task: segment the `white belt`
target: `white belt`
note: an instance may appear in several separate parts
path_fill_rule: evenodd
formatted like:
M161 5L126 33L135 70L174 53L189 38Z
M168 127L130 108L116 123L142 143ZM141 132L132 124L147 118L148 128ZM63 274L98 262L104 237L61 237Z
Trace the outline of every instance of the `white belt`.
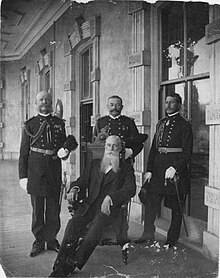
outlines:
M34 152L41 153L47 155L54 155L54 151L52 150L43 149L32 147L30 147L30 150Z

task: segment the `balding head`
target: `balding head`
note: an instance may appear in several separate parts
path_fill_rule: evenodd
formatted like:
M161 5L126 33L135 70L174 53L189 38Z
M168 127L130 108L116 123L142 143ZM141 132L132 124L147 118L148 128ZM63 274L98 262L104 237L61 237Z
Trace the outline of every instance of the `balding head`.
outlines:
M119 136L113 135L109 136L108 136L105 143L105 150L108 151L115 151L119 153L120 152L122 148L121 144L121 140Z

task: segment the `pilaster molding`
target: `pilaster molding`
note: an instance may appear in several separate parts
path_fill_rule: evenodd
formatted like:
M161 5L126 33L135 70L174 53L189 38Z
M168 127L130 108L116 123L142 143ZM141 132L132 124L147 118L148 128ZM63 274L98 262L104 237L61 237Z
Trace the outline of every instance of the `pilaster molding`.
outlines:
M91 72L91 82L98 81L100 81L100 70L101 69L97 68Z
M220 19L218 19L206 25L205 30L205 34L206 44L208 44L208 45L218 41L219 39L220 41Z
M76 164L76 156L74 152L71 152L69 158L70 165L71 164Z
M93 126L94 127L96 123L96 120L102 116L99 114L95 114L97 115L92 115L91 118L91 126Z
M51 67L53 62L53 52L51 51L47 53L44 55L44 61L45 65Z
M0 89L3 89L4 87L4 81L1 77L0 79Z
M219 257L219 237L212 233L208 231L204 231L203 234L203 251L204 255L210 259L211 259L217 262Z
M137 12L141 10L147 10L150 6L150 4L144 1L130 1L129 4L128 10L128 14L131 14Z
M65 85L64 86L64 91L70 91L68 90L75 91L76 87L75 81L73 80L69 81L66 81Z
M131 68L141 66L150 66L151 64L151 52L148 50L142 50L142 51L135 53L134 53L129 56L128 67Z
M141 187L143 183L143 179L144 175L143 172L135 171L135 177L136 185Z
M96 121L99 117L100 118L101 115L99 114L95 114L97 115L92 115L91 118L91 126L93 126L94 127L96 123Z
M71 116L73 117L67 117L66 120L66 127L76 127L76 120L75 116Z
M45 54L45 55L40 57L39 62L38 60L35 66L35 73L36 75L40 75L46 68L48 68L52 67L53 56L53 52L52 51Z
M93 18L90 22L90 31L91 37L92 39L96 37L99 37L101 34L101 17L99 16L97 17L93 17Z
M204 203L205 205L214 209L215 209L219 210L220 200L220 193L219 189L213 187L207 186L205 186L205 194Z
M20 71L20 76L19 74L21 84L23 84L29 80L30 78L30 71L31 70L27 71L26 67L23 67Z
M137 126L150 126L151 122L151 111L149 110L144 110L146 111L141 111L129 112L128 115L129 117L134 118L134 120Z
M71 50L71 46L70 42L69 37L64 41L64 57L68 56L69 55L70 55Z

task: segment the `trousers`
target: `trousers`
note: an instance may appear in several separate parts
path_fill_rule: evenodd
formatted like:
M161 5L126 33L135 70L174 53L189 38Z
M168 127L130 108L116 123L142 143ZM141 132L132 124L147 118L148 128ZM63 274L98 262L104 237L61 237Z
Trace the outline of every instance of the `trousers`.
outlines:
M104 229L113 222L114 216L108 216L99 211L94 207L90 207L84 216L78 215L73 215L67 224L64 235L58 255L56 260L53 266L60 266L64 268L68 267L68 263L70 260L70 264L78 267L76 268L82 269L97 245L98 245L102 236ZM84 231L89 223L89 227L85 234ZM79 244L79 240L83 237L83 241Z
M165 196L164 194L159 194L155 192L150 192L147 200L145 204L145 211L144 230L144 234L143 234L146 238L154 240L155 236L155 231L156 227L155 227L154 223L159 212L160 212L161 204L162 201ZM169 205L171 209L171 222L167 235L167 242L176 242L179 238L181 228L182 218L180 207L177 196L175 194L171 195L167 195L169 199ZM183 205L185 197L185 195L180 195L181 205Z
M43 242L52 242L56 240L56 236L58 232L60 229L61 224L60 223L60 215L59 196L47 197L47 198L40 196L31 195L32 213L32 232L35 237L36 241Z

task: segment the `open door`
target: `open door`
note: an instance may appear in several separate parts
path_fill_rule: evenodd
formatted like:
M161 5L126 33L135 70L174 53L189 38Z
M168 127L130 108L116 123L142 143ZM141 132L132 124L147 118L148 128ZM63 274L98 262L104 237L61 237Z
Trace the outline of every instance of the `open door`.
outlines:
M80 135L81 141L80 148L81 146L80 153L80 172L81 174L86 164L85 146L89 141L91 144L92 140L92 132L93 134L91 123L91 117L93 114L93 103L91 102L83 103L82 101L80 108Z

